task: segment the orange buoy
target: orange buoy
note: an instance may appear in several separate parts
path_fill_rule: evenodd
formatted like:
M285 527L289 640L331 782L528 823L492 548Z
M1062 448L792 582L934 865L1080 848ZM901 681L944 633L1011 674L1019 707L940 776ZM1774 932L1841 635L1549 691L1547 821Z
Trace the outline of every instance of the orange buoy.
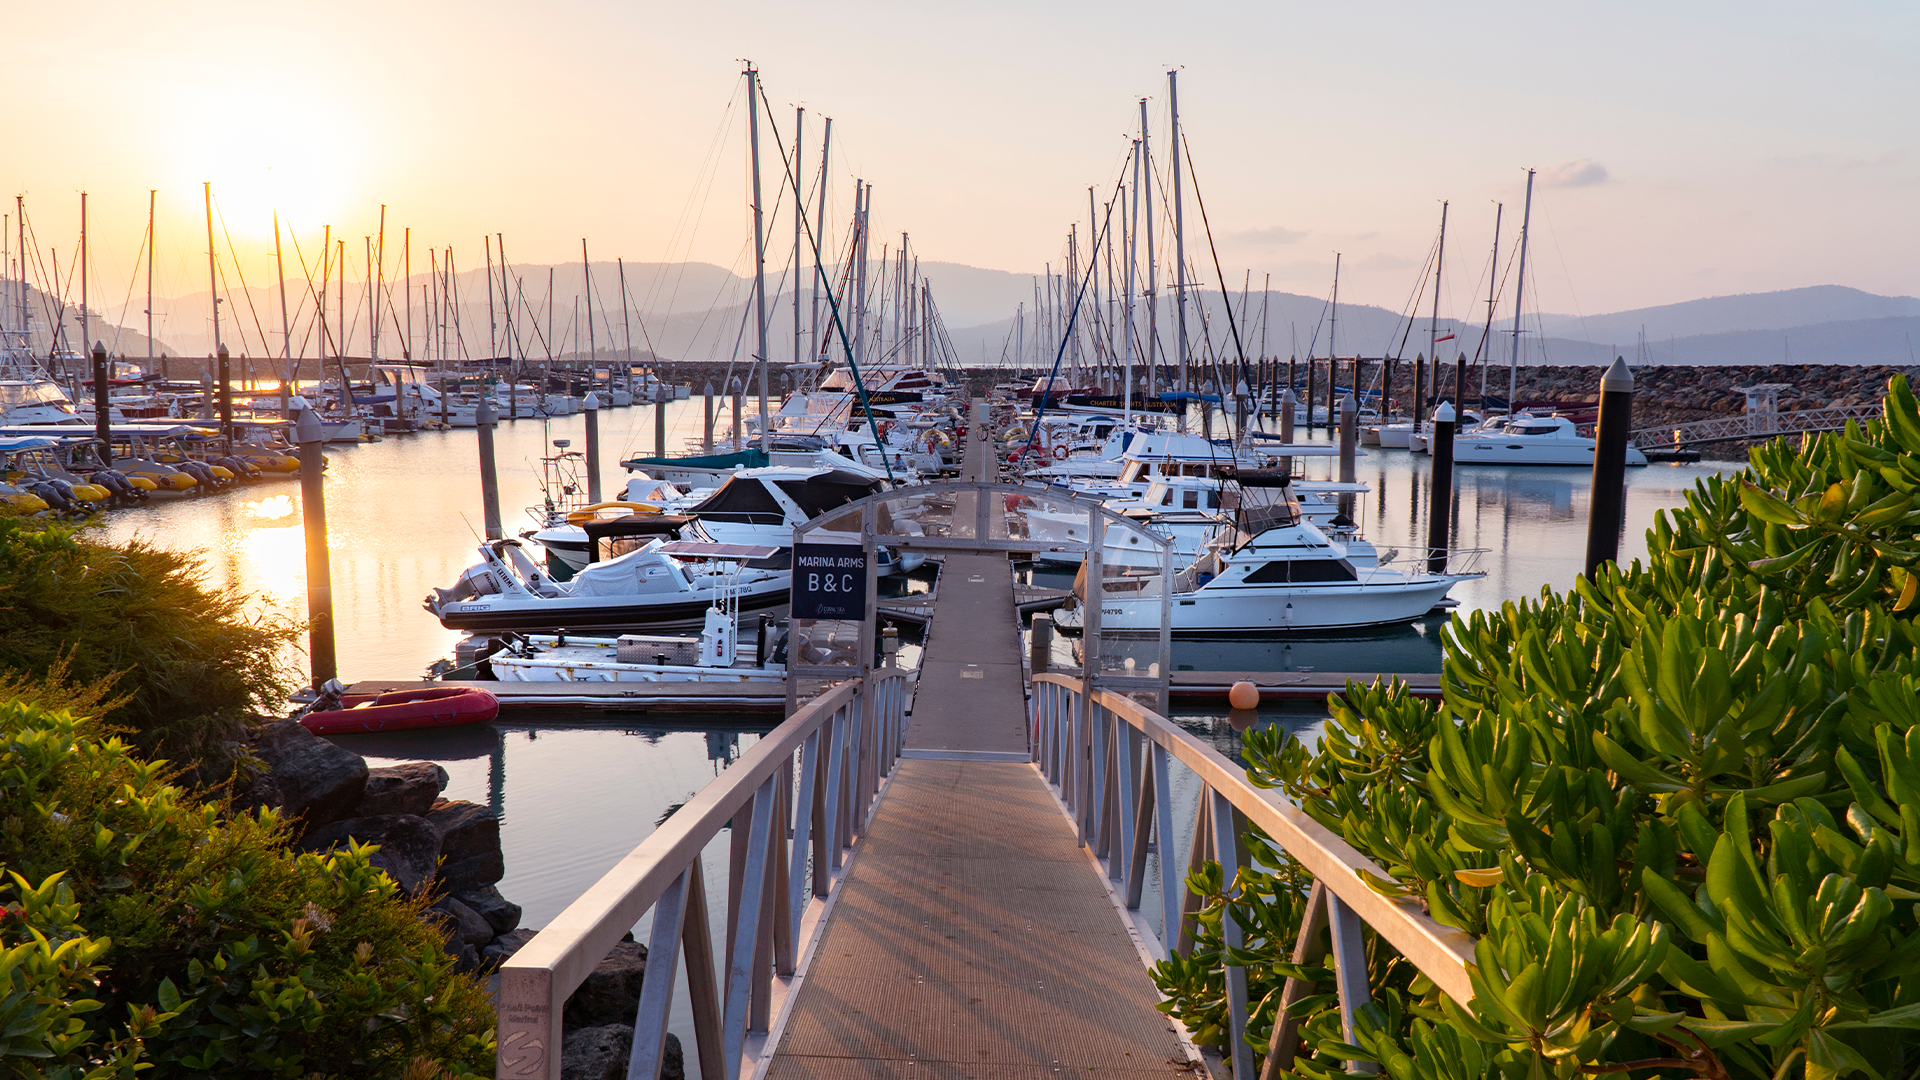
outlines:
M1243 680L1234 683L1230 688L1228 694L1228 702L1233 709L1247 710L1258 708L1260 696L1258 688L1251 682Z

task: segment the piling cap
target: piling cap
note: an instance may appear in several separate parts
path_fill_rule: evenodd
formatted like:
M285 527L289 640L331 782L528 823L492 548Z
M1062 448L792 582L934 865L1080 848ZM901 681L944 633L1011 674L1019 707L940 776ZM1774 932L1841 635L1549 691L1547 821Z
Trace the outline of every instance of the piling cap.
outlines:
M476 425L483 425L490 426L496 423L497 413L489 397L483 396L476 407L475 415Z
M230 354L227 347L224 343L219 346L217 353L218 357L223 360L229 358Z
M1433 418L1436 423L1452 423L1456 421L1456 414L1451 402L1443 401L1434 412Z
M597 394L593 392L589 392L584 398L582 406L584 410L591 411L597 411L600 407L600 403Z
M92 349L92 358L97 362L103 362L107 357L107 350L102 341L96 340Z
M1288 405L1293 405L1297 404L1297 399L1293 390L1290 388L1284 391L1281 397L1281 401Z
M1634 388L1634 378L1623 357L1617 356L1615 360L1603 375L1600 381L1601 392L1632 392Z
M1358 413L1358 403L1352 395L1347 395L1342 397L1340 404L1340 409L1343 414L1348 413Z
M303 408L296 410L297 418L294 425L295 443L301 445L320 443L323 439L323 433L319 419L311 408Z

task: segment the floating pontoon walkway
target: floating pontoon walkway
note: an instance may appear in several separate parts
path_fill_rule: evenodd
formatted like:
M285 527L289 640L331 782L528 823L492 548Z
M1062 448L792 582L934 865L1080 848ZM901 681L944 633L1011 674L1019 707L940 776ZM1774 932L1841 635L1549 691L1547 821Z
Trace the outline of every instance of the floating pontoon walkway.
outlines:
M848 872L799 988L766 1076L771 1080L856 1077L1170 1077L1190 1075L1187 1050L1164 1015L1134 939L1100 874L1030 757L1011 569L1001 555L949 555L924 654L915 708L897 768Z

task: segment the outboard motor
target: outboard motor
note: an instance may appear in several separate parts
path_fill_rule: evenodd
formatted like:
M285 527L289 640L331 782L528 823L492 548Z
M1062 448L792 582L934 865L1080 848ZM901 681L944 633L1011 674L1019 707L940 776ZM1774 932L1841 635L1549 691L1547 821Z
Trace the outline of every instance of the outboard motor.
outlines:
M187 459L178 463L177 468L191 476L196 480L196 486L198 490L204 491L219 485L224 482L210 470L205 463L194 459Z
M129 482L124 474L112 469L98 469L90 475L90 482L106 487L116 498L129 503L136 501L142 492Z
M213 463L227 469L232 472L238 477L255 478L260 475L260 470L248 461L231 455L227 455L214 459Z
M25 485L25 489L42 499L56 512L67 513L73 510L74 502L69 488L51 481L38 481Z

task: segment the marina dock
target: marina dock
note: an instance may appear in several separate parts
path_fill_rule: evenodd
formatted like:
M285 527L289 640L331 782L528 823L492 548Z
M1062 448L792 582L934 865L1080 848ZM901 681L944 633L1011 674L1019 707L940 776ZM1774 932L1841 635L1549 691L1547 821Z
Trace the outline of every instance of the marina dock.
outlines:
M764 1076L774 1080L852 1076L1035 1077L1070 1074L1134 1077L1186 1075L1188 1058L1143 966L1138 943L1030 756L1011 571L1004 556L950 556L928 638L917 701L892 780L849 870Z

